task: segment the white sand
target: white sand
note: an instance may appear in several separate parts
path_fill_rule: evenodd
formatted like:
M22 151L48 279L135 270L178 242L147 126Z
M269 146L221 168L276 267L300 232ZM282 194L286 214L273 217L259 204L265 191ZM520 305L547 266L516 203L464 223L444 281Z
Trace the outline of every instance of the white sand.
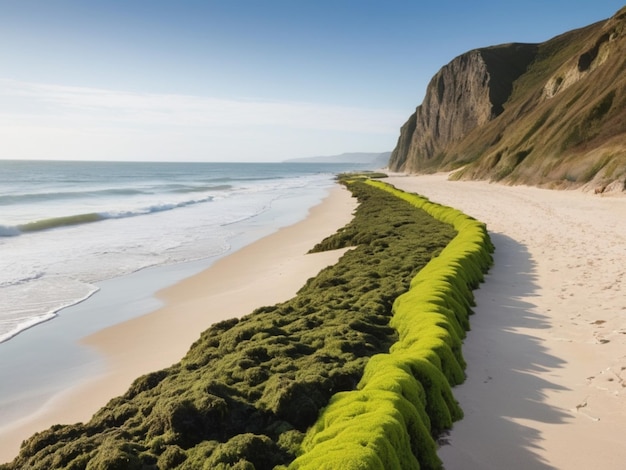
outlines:
M337 186L321 204L313 208L306 219L247 246L213 264L209 269L160 292L157 296L165 300L165 306L157 311L103 330L85 339L85 343L101 351L107 357L108 371L103 377L92 378L56 397L37 415L27 417L0 429L0 462L11 460L17 453L22 440L57 423L71 423L87 420L110 399L125 392L134 379L143 374L166 367L180 360L203 330L218 321L251 313L255 308L278 303L290 299L305 282L326 266L334 264L346 250L339 250L310 255L306 254L314 245L349 222L357 202L345 188Z
M466 382L453 391L465 412L465 418L456 424L439 453L447 470L466 469L580 469L587 468L620 469L626 467L626 276L626 197L601 196L574 191L552 191L526 187L509 187L481 182L449 182L444 175L390 177L389 182L400 188L422 194L437 202L455 207L486 223L496 247L495 265L476 294L477 306L471 320L472 330L465 341L464 355L468 363Z

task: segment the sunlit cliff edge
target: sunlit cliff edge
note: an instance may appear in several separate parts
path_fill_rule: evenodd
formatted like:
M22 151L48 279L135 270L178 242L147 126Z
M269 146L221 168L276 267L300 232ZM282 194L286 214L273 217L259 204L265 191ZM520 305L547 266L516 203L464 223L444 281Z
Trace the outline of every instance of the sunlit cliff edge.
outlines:
M579 187L599 193L626 190L626 6L611 18L558 36L539 44L514 43L473 50L459 56L443 67L430 81L423 102L402 126L396 147L389 160L390 170L412 173L430 173L438 171L453 171L451 178L488 180L511 184L524 184L558 189Z

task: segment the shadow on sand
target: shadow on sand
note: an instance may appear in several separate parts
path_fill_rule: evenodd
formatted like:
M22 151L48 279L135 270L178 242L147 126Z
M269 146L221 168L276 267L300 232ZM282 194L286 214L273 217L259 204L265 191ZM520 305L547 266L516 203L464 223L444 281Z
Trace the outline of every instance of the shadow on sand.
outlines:
M546 393L564 389L549 380L551 370L564 367L565 361L548 353L541 340L532 332L550 327L550 319L536 309L532 298L539 295L535 272L535 264L525 246L507 236L490 233L492 240L496 247L495 262L485 281L475 293L477 306L471 320L472 329L465 340L463 351L468 364L466 382L453 390L465 413L465 418L457 423L442 443L439 453L447 470L466 469L525 469L554 470L536 451L541 449L542 437L534 423L565 424L571 417L567 411L545 404Z

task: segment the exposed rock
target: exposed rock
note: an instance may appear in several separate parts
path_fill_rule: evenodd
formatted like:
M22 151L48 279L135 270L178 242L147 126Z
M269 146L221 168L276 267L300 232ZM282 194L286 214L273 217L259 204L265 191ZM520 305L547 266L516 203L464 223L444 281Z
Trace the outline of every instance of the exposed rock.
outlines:
M459 56L446 65L433 77L428 85L424 101L404 125L396 148L390 158L390 167L397 171L421 171L432 167L438 163L437 156L450 144L460 139L473 129L486 123L502 113L503 105L511 93L513 81L523 72L536 53L536 45L528 44L510 44L484 49L477 49Z
M602 192L623 190L626 185L626 7L611 18L558 36L541 44L511 44L473 50L454 59L434 76L427 88L424 101L401 129L397 145L391 156L389 166L393 170L419 173L458 170L452 178L485 179L513 184L528 184L554 188L584 187L589 189L604 188Z

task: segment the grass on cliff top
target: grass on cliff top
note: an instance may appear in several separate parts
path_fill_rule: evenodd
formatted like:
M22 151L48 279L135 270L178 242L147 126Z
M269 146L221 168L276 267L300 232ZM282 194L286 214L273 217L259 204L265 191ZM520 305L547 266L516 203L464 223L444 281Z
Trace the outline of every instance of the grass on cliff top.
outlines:
M259 308L244 318L222 321L205 331L180 362L168 368L138 378L124 395L112 400L87 423L52 427L25 440L19 455L12 463L0 465L0 469L172 469L269 469L292 461L305 433L334 393L355 389L370 356L388 350L397 339L396 331L388 326L393 301L409 288L410 281L421 268L447 245L455 234L453 229L391 194L355 181L349 187L360 203L353 221L314 248L316 252L354 245L338 262L307 282L293 299L280 304Z

